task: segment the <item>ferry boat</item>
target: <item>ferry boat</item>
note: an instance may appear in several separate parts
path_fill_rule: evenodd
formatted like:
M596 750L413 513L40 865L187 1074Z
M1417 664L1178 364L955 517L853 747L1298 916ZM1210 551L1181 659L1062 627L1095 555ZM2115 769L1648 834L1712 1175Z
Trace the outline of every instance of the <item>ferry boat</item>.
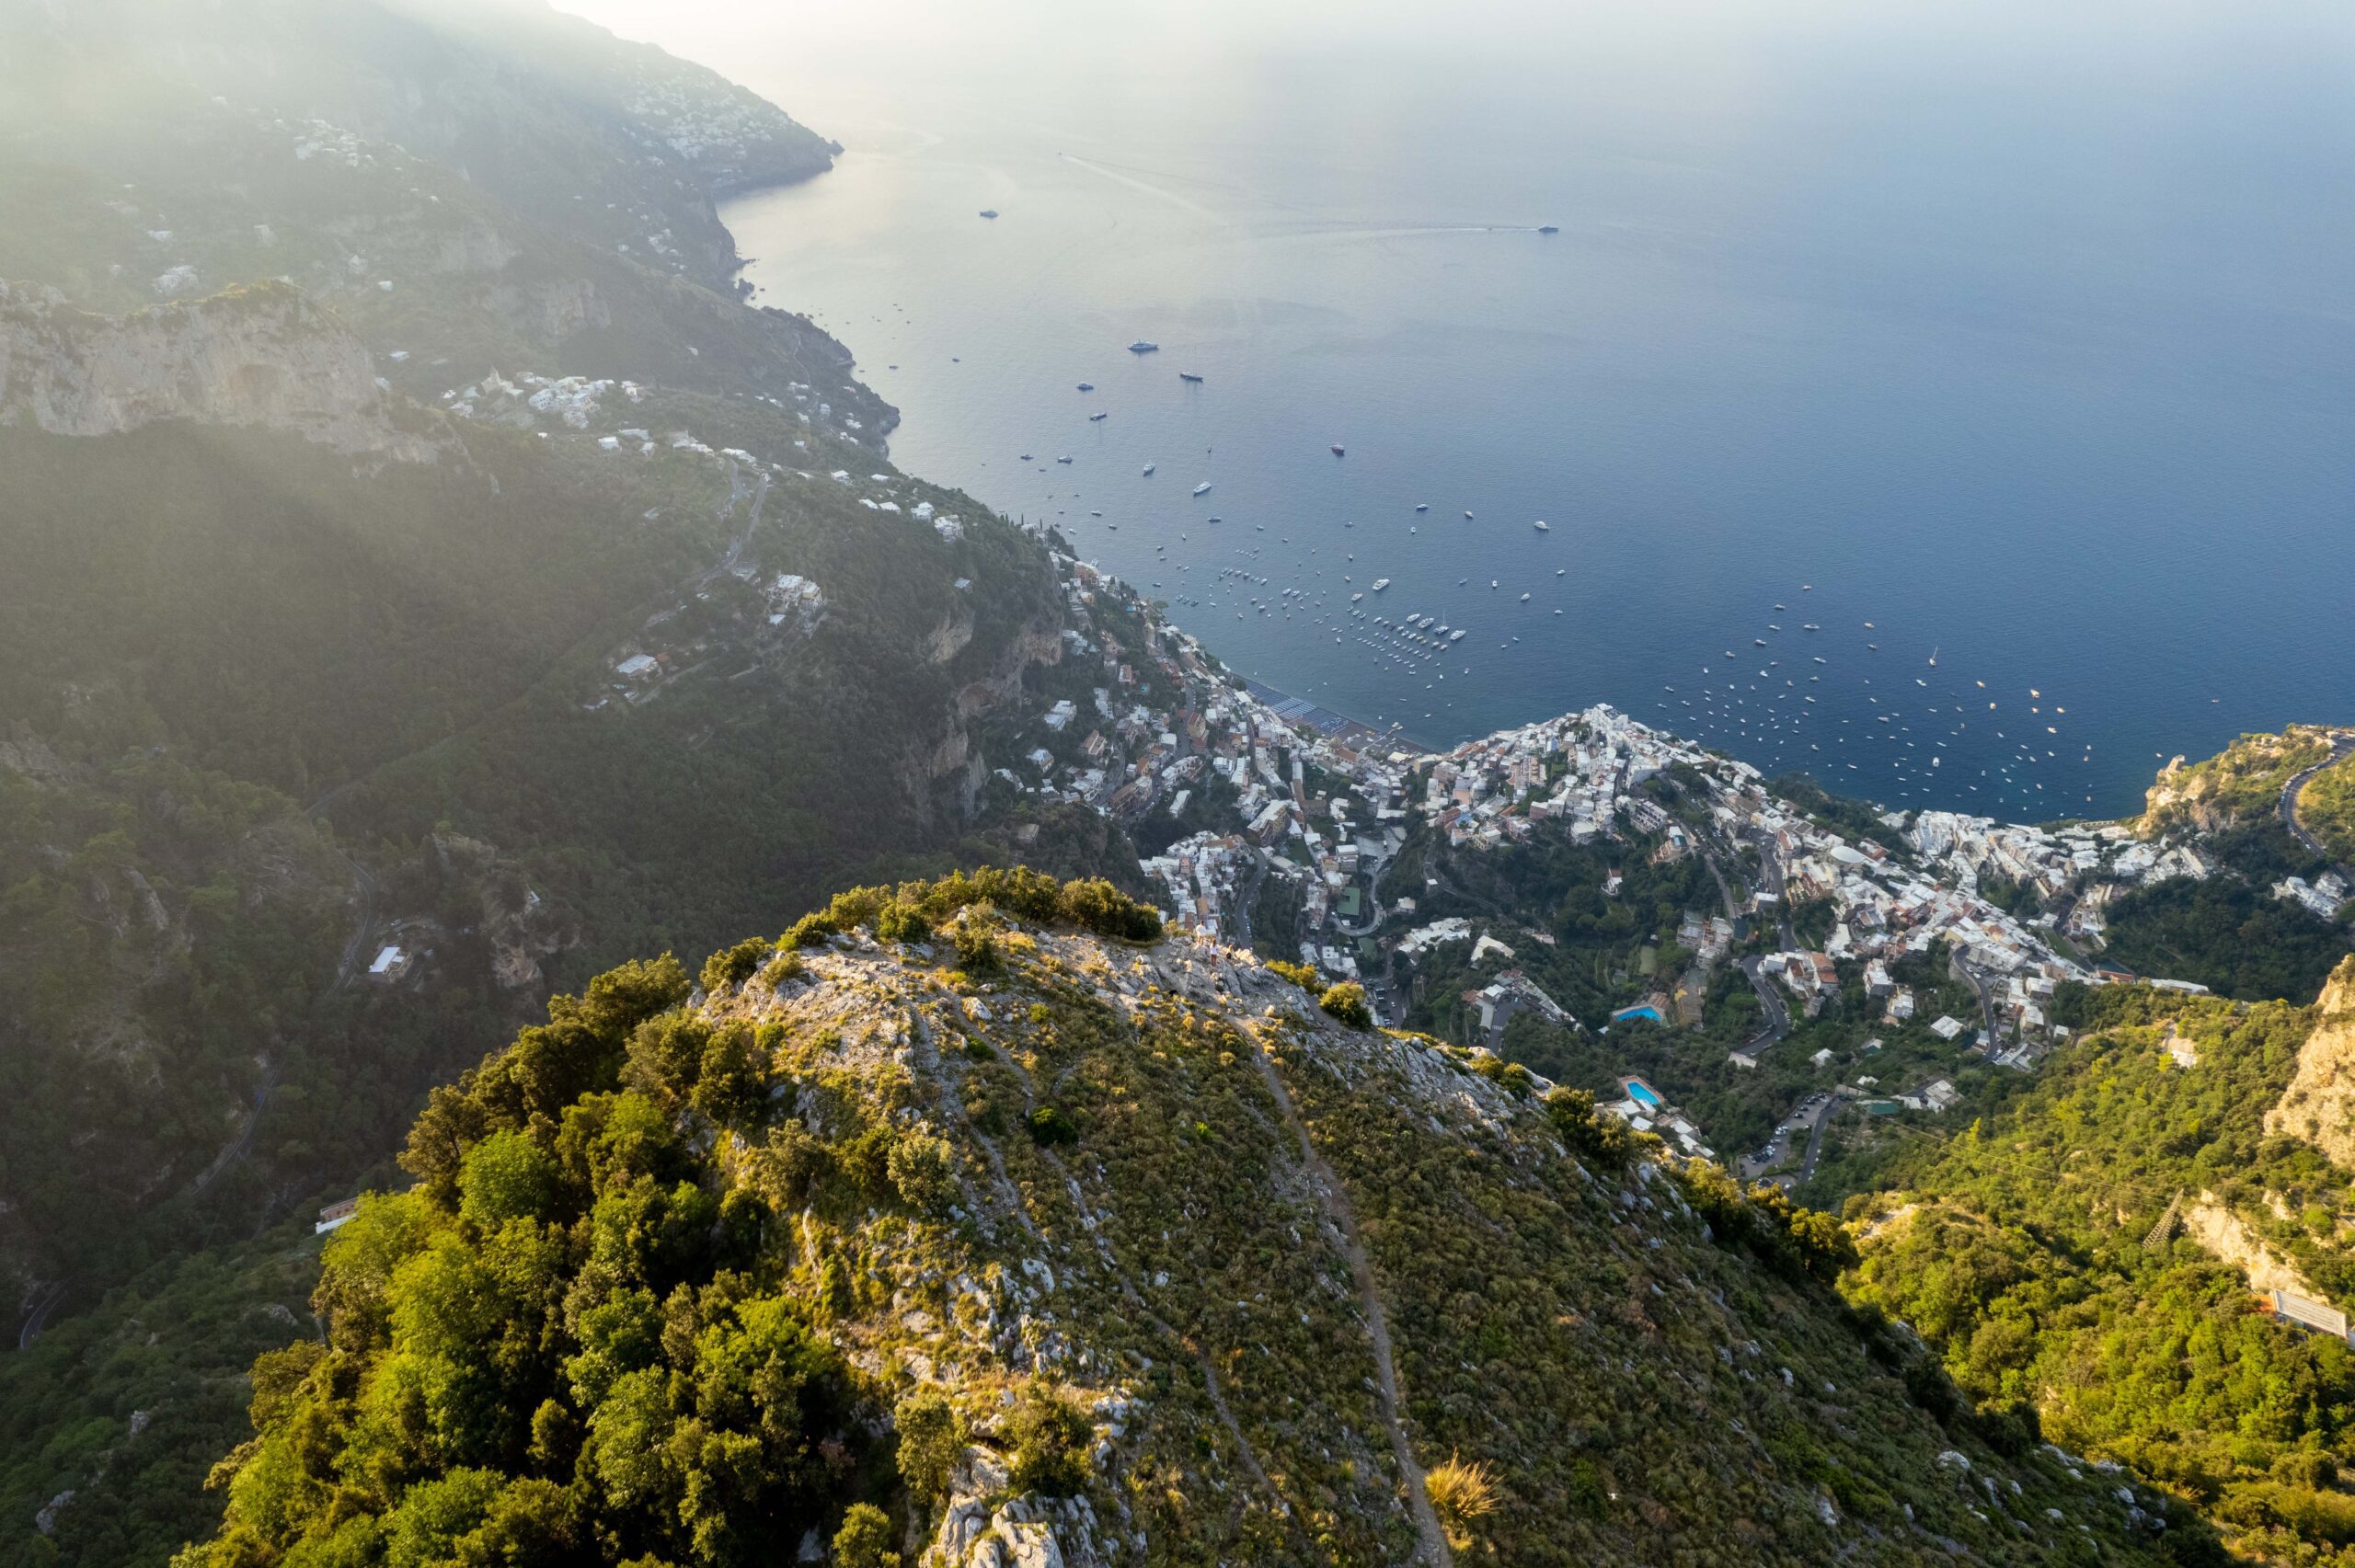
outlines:
M1192 490L1191 494L1198 498L1207 494L1212 487L1212 483L1207 481L1200 484Z
M1139 355L1158 351L1160 347L1157 343L1143 339L1139 339L1128 346L1129 351Z

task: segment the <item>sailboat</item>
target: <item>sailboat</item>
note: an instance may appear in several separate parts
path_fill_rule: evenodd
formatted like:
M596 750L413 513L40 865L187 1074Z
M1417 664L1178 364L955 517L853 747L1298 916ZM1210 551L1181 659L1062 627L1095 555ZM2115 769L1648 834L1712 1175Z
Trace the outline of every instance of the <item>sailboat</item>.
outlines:
M1934 649L1928 659L1928 665L1934 669L1937 663L1937 647L1934 644Z

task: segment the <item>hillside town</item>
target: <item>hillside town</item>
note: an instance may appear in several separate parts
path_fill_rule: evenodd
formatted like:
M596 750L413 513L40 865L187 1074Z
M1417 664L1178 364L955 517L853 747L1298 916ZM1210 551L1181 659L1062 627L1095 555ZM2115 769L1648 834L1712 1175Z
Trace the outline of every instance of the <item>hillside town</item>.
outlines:
M1552 944L1547 932L1457 914L1424 919L1428 889L1387 876L1406 850L1476 855L1547 841L1624 847L1629 855L1702 856L1727 887L1728 908L1689 910L1677 934L1694 968L1591 1023L1600 1031L1633 1019L1694 1027L1707 978L1740 947L1746 974L1805 1019L1855 981L1886 1027L1920 1026L1953 1050L1951 1071L1971 1059L2027 1070L2068 1034L2051 1016L2058 987L2135 979L2193 993L2199 985L2131 974L2101 961L2103 908L2123 889L2213 870L2196 844L2147 841L2117 822L2028 827L1943 811L1890 812L1871 834L1832 825L1772 793L1756 769L1655 729L1604 704L1432 752L1234 676L1132 586L1061 549L1055 555L1069 613L1061 695L1034 715L1031 740L994 777L1017 795L1103 810L1155 850L1141 861L1173 925L1293 956L1333 979L1361 979L1381 1021L1405 1022L1394 973L1460 941L1482 983L1464 991L1460 1014L1474 1049L1497 1049L1508 1020L1527 1011L1573 1031L1581 1024L1520 968L1514 944ZM1867 1073L1841 1093L1871 1110L1943 1112L1959 1097L1946 1075L1890 1091ZM1692 1152L1708 1151L1700 1127L1654 1091L1605 1107ZM1978 1005L1941 1013L1895 972L1936 952ZM1799 941L1788 915L1800 907L1829 914L1828 935ZM2338 889L2276 889L2318 908ZM1735 1067L1753 1066L1770 1038L1732 1053ZM2022 889L2035 892L2044 912L2015 915Z

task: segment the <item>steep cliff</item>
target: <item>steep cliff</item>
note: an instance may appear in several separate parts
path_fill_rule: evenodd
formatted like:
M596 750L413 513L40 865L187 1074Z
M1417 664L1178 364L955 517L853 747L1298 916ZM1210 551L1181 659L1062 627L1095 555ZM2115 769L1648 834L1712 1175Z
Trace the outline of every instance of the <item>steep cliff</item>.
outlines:
M125 317L106 317L75 310L52 291L0 282L0 423L75 437L115 436L169 418L289 430L348 454L429 464L454 449L434 416L402 405L380 385L369 349L295 288L265 282L189 303L162 304Z
M2338 1166L2355 1169L2355 956L2340 963L2316 1001L2315 1027L2298 1052L2296 1072L2279 1102L2265 1115L2265 1130L2310 1142Z

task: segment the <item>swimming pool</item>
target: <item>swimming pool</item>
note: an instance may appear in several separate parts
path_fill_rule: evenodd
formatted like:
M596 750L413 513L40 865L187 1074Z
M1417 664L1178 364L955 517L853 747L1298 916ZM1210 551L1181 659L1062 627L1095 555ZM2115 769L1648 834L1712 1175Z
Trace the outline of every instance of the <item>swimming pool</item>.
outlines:
M1656 1092L1641 1080L1626 1080L1626 1092L1629 1097L1646 1105L1657 1107L1662 1103Z

